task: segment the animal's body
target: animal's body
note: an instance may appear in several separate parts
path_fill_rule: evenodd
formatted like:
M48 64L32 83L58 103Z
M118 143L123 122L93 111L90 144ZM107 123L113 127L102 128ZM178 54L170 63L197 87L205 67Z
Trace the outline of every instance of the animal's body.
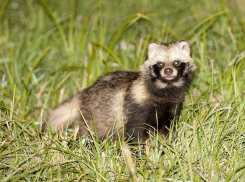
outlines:
M143 65L141 65L138 72L131 72L119 71L106 74L102 76L91 86L63 102L50 112L47 121L43 126L43 131L48 124L54 131L61 131L72 123L79 125L79 135L82 136L88 134L88 129L94 133L94 122L99 140L111 132L118 134L124 133L130 136L133 142L148 138L147 130L152 127L165 135L168 135L168 129L172 122L177 122L182 108L185 94L189 87L196 67L193 60L190 55L191 51L188 42L184 41L178 41L178 42L167 44L156 42L151 42L148 46L147 58Z

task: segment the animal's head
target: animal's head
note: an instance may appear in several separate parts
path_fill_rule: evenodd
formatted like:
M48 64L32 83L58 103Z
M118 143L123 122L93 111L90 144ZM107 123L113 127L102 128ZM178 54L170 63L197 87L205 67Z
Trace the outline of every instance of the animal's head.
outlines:
M196 66L191 56L191 51L189 43L186 41L182 40L177 42L166 44L158 42L153 42L149 43L148 48L147 55L147 59L141 67L140 65L140 73L146 77L151 79L157 87L162 88L169 86L176 86L178 87L183 85L185 81L191 79L195 70L196 70Z

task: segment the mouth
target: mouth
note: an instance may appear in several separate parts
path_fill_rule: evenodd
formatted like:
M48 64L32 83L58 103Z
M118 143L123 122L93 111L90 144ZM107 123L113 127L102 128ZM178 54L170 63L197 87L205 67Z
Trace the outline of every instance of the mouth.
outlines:
M165 76L163 77L165 80L169 80L167 81L175 79L175 76Z

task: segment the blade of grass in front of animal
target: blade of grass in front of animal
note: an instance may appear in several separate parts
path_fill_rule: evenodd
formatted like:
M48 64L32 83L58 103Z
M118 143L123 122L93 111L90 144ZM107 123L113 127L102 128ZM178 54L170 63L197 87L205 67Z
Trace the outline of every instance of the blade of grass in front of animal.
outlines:
M132 159L131 151L127 143L123 143L121 148L122 148L123 153L126 165L128 169L128 171L130 175L131 179L133 182L137 182L136 169L133 158Z
M97 129L95 120L93 114L94 113L91 113L92 117L93 124L94 130L94 136L96 137L93 137L94 144L96 152L94 153L97 153L97 157L98 163L101 163L101 156L102 158L101 153L100 151L102 147L103 149L103 145L100 146L99 141Z

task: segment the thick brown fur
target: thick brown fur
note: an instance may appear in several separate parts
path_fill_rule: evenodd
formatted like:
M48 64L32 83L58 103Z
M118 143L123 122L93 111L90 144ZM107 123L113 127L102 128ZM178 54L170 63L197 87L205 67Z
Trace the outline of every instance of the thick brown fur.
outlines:
M131 138L134 143L146 139L148 136L147 131L152 127L167 136L168 130L172 122L177 123L182 107L185 94L189 87L196 67L194 62L190 55L190 47L187 41L179 41L174 43L166 44L155 42L151 42L148 46L147 60L141 65L138 72L133 72L119 71L110 73L102 76L91 86L63 102L50 112L47 121L43 125L42 130L44 131L48 125L55 131L62 131L70 125L74 125L79 127L79 135L83 136L89 133L89 130L94 132L94 121L99 139L103 139L103 137L114 132L116 135L124 133Z

